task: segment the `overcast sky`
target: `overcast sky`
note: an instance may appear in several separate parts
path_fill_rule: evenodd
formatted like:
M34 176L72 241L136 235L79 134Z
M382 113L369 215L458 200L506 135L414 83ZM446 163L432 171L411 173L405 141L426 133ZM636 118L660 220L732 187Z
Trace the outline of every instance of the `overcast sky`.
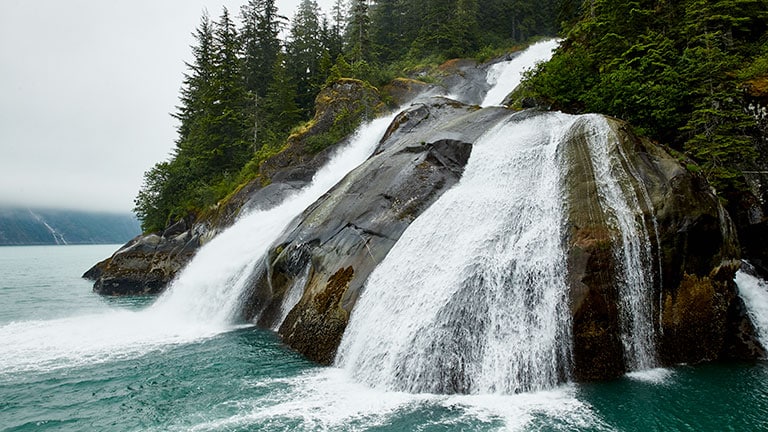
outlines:
M176 135L175 122L170 115L176 108L185 62L191 60L192 33L198 24L204 7L214 19L219 16L223 5L239 17L239 7L248 0L0 0L0 204L18 204L27 206L127 212L133 208L133 199L141 185L143 173L157 162L167 159ZM292 17L299 0L276 0L282 14ZM328 12L331 0L319 0L322 9Z

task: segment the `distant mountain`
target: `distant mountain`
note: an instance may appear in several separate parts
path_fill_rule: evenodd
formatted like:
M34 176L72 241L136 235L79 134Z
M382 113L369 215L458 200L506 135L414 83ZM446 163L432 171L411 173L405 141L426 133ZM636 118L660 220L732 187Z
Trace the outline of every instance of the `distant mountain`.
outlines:
M0 208L0 246L15 245L93 244L122 244L141 233L139 222L132 214L101 213L65 210L48 210L17 208Z

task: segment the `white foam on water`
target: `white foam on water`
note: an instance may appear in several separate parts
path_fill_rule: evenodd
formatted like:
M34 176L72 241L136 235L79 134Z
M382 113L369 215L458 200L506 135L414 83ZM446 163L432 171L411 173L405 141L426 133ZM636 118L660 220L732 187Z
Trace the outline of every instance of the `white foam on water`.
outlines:
M0 344L3 348L0 364L0 375L29 371L48 371L71 367L85 366L139 356L172 345L192 342L210 337L232 328L191 321L175 321L151 311L139 312L114 310L105 313L79 316L45 321L31 321L13 322L0 327Z
M297 377L253 383L254 387L283 388L259 399L224 402L240 412L230 416L202 421L194 425L179 425L179 430L209 431L276 426L276 430L325 431L339 430L360 431L392 425L404 420L411 426L414 418L424 417L424 423L420 427L454 426L464 424L491 424L499 430L512 431L528 430L538 421L548 425L561 425L553 430L570 430L589 427L593 430L608 430L589 405L577 399L575 387L565 386L546 391L513 395L453 395L415 394L381 391L357 383L343 369L327 368L312 371Z
M653 368L644 370L630 372L626 374L626 377L634 381L649 383L658 385L668 383L670 378L674 375L674 371L672 369L664 368Z
M77 316L56 320L15 322L0 326L0 346L2 350L0 374L24 371L43 371L86 365L118 359L136 357L169 345L191 343L242 327L238 322L240 306L255 269L272 243L301 212L324 194L349 172L367 159L378 144L395 114L372 121L358 129L349 145L337 152L314 177L312 183L272 209L254 212L241 218L233 225L202 247L165 293L151 306L142 311L113 310L99 314Z
M484 107L501 104L506 96L510 94L520 83L522 80L524 72L533 68L539 63L547 61L552 57L553 52L558 46L561 41L554 39L539 42L532 45L514 58L510 60L497 63L490 67L487 76L487 82L493 86L488 92L480 105Z

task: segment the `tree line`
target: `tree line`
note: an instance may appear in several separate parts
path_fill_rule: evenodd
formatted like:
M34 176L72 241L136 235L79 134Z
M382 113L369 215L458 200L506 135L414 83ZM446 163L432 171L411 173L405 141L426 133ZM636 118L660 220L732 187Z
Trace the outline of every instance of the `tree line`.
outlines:
M330 81L341 76L362 79L378 86L400 74L408 66L427 59L438 61L453 57L470 56L481 50L497 48L538 35L555 34L558 0L336 0L328 14L323 14L315 0L302 0L291 21L280 15L273 0L248 0L235 19L225 7L215 20L204 12L194 34L195 41L180 92L180 103L173 115L178 121L176 142L168 160L157 163L145 173L143 185L136 198L134 210L145 232L158 231L177 220L194 216L212 206L254 175L260 162L279 150L292 129L310 117L318 91Z
M557 108L577 112L600 112L627 120L642 133L667 144L698 163L689 168L700 169L724 197L744 187L742 170L750 168L757 155L755 148L758 137L755 118L745 109L745 83L756 78L768 79L768 0L633 0L620 2L609 0L565 0L561 8L572 18L565 26L566 39L551 61L538 67L529 77L527 84L532 95L548 101Z

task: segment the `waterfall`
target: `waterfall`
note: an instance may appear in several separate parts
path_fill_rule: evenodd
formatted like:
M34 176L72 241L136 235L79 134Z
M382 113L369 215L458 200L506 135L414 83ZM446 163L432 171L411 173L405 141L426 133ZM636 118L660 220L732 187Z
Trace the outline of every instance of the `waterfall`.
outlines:
M69 243L65 239L63 235L46 222L44 218L40 215L33 212L32 210L28 210L31 216L45 227L47 231L51 234L56 245L66 245Z
M763 347L768 348L768 282L754 276L741 268L736 274L734 279L738 287L739 294L745 304L748 315L756 329L758 338ZM744 263L744 266L749 267L749 263Z
M367 159L376 147L395 115L393 114L373 121L359 129L348 146L335 154L328 163L315 174L311 184L286 199L276 207L266 210L255 211L241 218L233 225L203 246L152 308L165 313L182 317L188 320L201 321L226 325L238 319L240 305L257 267L264 265L262 260L270 246L297 216L343 178L349 172Z
M287 291L282 301L278 318L271 326L272 330L277 332L284 321L290 312L300 301L309 278L311 266L307 265L301 273L299 277L296 278Z
M487 76L487 80L491 87L480 106L500 105L506 97L519 85L522 80L524 72L536 66L536 64L550 59L554 50L559 44L559 40L552 39L543 41L533 44L513 59L497 63L490 67Z
M395 115L372 121L360 128L348 146L340 150L313 178L312 183L271 210L257 211L242 217L233 225L201 248L198 253L164 294L150 307L141 311L113 310L101 314L83 315L54 320L14 322L0 327L0 343L3 347L3 360L0 364L0 374L31 370L52 370L78 365L90 365L111 360L131 358L172 345L191 343L233 329L239 316L241 297L271 244L299 214L369 156L374 150Z
M602 215L615 234L612 241L622 337L630 370L648 369L656 364L652 312L654 282L651 237L643 213L643 206L653 213L648 191L636 191L632 179L638 175L604 117L594 115L578 116L549 113L531 116L517 115L490 130L476 143L461 180L409 226L381 264L373 271L354 309L337 354L336 363L357 379L377 388L422 393L515 393L549 388L569 378L571 359L571 313L568 305L564 243L567 194L564 188L566 167L560 155L563 143L575 132L586 134Z
M563 243L563 195L558 147L573 117L560 114L542 114L518 122L517 117L488 131L476 144L460 181L411 224L381 264L373 271L352 315L337 354L337 364L349 370L354 377L375 387L413 392L448 393L513 393L550 387L567 378L570 361L570 313L568 308Z
M612 239L615 268L614 280L618 287L621 334L627 365L630 370L648 369L656 366L652 310L654 281L652 269L654 264L650 236L643 214L643 207L653 210L647 192L640 183L636 189L631 178L637 176L615 134L602 116L589 115L582 117L590 137L590 156L598 192L598 199L607 223L617 235Z

